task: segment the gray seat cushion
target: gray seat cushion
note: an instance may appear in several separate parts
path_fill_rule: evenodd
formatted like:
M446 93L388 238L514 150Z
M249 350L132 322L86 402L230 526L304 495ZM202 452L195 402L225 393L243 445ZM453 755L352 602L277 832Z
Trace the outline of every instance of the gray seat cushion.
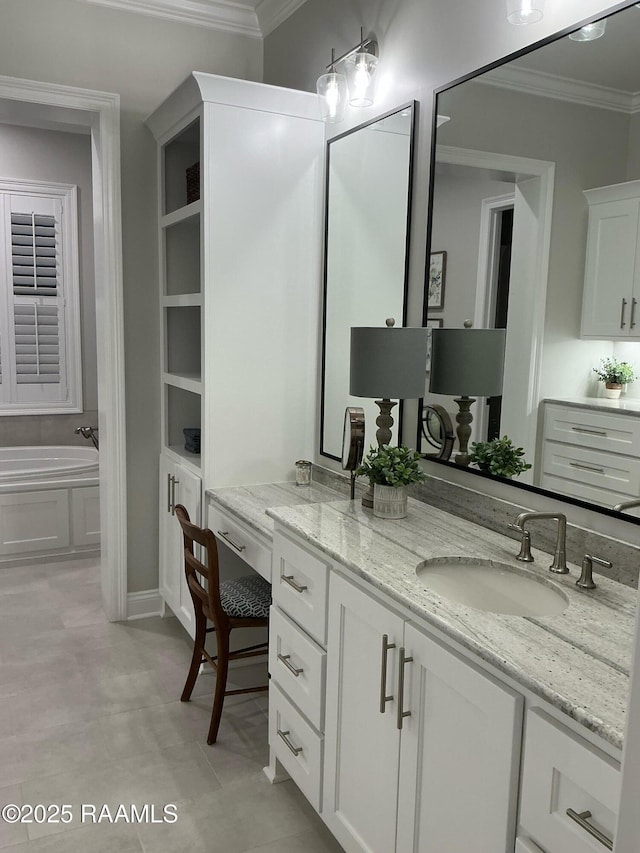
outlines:
M271 586L266 580L256 573L225 581L220 584L220 595L222 607L228 616L236 618L267 618L271 601Z

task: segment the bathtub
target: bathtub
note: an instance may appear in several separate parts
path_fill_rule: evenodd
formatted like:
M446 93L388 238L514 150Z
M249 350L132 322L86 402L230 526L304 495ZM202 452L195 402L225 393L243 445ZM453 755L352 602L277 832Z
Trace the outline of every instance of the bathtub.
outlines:
M0 564L41 561L53 558L65 558L75 555L85 556L99 549L100 535L99 488L99 452L92 447L64 446L50 446L38 447L0 447Z

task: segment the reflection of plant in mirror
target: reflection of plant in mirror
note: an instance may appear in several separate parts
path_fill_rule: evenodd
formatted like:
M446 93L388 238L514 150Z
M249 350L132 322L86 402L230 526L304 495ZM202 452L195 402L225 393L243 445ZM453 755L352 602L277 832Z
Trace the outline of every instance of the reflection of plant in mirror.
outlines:
M368 477L371 484L386 485L395 487L424 481L427 477L419 464L421 457L416 451L404 446L394 447L387 444L380 447L370 446L369 452L356 471L357 475Z
M524 462L524 451L522 447L515 447L509 437L505 436L501 438L496 438L489 442L474 442L471 446L471 461L476 464L481 471L497 476L509 478L516 476L531 468L531 464Z
M634 369L628 362L624 362L618 361L614 358L605 358L601 360L601 366L593 369L599 380L609 385L623 385L633 381L636 377Z

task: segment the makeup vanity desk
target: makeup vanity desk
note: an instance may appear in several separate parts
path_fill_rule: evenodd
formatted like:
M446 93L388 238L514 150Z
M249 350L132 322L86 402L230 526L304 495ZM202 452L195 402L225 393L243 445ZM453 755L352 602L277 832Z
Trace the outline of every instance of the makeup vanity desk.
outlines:
M606 850L614 831L620 792L619 769L627 703L636 593L630 588L596 575L597 590L585 593L574 586L580 570L571 564L569 576L549 575L550 556L534 549L535 563L526 567L515 561L516 541L411 499L406 520L380 520L323 486L298 487L290 483L214 490L207 493L207 523L235 553L273 583L270 637L269 777L274 781L291 776L347 851L421 850L420 838L436 839L434 849L500 853L576 853ZM423 560L446 556L494 560L557 586L569 603L561 615L533 618L492 613L461 605L425 588L414 569Z

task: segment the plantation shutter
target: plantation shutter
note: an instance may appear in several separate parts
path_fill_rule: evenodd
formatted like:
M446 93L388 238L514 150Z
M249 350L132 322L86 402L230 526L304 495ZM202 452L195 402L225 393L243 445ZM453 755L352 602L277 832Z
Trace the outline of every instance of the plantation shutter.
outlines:
M58 307L54 305L16 304L14 308L14 329L16 372L16 380L18 384L33 383L60 383L60 351Z
M56 218L51 215L24 214L11 212L11 238L13 289L14 295L57 295L57 271Z

